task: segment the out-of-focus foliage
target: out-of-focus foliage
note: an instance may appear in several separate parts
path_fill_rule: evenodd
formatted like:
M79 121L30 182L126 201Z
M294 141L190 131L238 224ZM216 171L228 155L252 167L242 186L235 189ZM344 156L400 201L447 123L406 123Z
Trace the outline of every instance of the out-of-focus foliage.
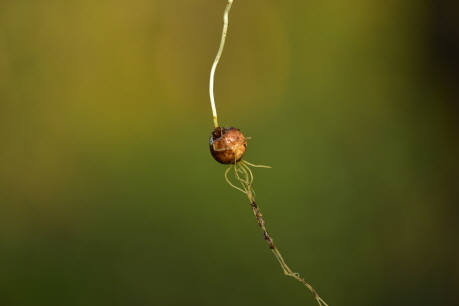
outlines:
M208 152L208 137L213 128L207 88L210 68L219 44L225 1L208 0L132 1L6 1L0 5L0 305L316 305L312 295L299 283L285 276L262 238L246 197L228 186L223 177L226 167L215 163ZM266 225L289 266L311 283L329 305L451 305L459 303L458 190L458 72L454 25L455 1L432 4L426 1L286 1L234 0L226 48L216 73L215 91L220 124L239 127L250 139L246 158L249 162L273 166L272 170L255 169L255 191Z

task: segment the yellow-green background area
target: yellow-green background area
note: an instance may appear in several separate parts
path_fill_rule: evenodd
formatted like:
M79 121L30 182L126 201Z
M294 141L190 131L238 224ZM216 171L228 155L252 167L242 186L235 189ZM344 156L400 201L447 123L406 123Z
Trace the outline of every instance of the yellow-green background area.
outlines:
M311 293L300 283L284 274L264 240L245 195L226 184L223 174L227 167L212 160L207 142L213 126L208 91L209 72L219 46L225 0L7 1L0 2L0 304L5 306L56 305L317 305ZM225 50L216 73L215 92L220 125L238 127L250 138L245 160L269 166L273 169L254 169L256 197L267 227L289 266L307 280L329 305L453 305L459 302L458 193L458 134L453 87L444 72L449 68L436 62L432 3L421 1L289 1L235 0L230 15L230 24Z

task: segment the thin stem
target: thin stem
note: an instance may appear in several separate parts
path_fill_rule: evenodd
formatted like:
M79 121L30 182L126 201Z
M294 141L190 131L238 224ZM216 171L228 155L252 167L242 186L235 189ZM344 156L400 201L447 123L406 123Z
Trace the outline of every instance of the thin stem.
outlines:
M211 104L213 115L214 127L216 128L218 127L217 114L215 103L214 94L214 78L216 67L222 54L225 42L228 26L228 14L230 10L233 0L228 0L228 3L225 9L223 19L223 21L224 19L222 36L220 46L216 57L211 69L210 80L209 88Z
M252 172L248 166L261 167L270 167L259 165L254 165L242 160L240 162L230 166L225 173L225 177L228 183L233 187L243 192L248 196L252 210L257 220L258 224L262 230L262 234L265 240L276 257L285 275L292 277L304 284L314 295L319 305L320 306L328 306L313 288L313 287L306 282L299 274L292 271L287 265L278 249L274 244L273 240L268 233L261 213L255 200L255 196L253 188L252 189L253 176ZM235 167L235 176L242 184L243 189L240 188L231 183L227 176L227 174L232 167ZM240 165L240 169L236 169L238 164ZM243 177L240 177L239 173L241 173Z

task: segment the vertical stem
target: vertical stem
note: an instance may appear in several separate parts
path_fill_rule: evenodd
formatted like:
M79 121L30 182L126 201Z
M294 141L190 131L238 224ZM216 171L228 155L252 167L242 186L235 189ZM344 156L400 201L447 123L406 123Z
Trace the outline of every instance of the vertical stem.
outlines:
M263 219L262 220L262 215L256 203L254 198L250 195L249 196L250 204L260 227L261 227L263 236L265 240L268 244L271 250L277 249L273 242L273 240L269 235L264 225L265 223Z
M242 160L237 164L230 166L225 174L225 176L230 185L244 192L248 196L252 210L258 222L258 224L262 230L262 234L265 240L273 252L282 268L285 275L290 276L294 278L304 284L313 294L315 298L320 306L328 306L320 297L313 287L307 283L304 279L300 277L299 273L295 273L288 267L283 258L281 254L275 245L265 226L265 222L262 217L262 215L255 200L254 192L251 185L252 185L253 179L252 173L248 165L259 167L259 166L248 163ZM228 180L227 175L228 170L232 168L234 165L236 178L242 183L244 190L241 189L235 186ZM239 176L238 172L243 173L243 179ZM237 170L237 165L240 165L241 170Z
M218 127L217 114L215 103L214 94L214 78L216 67L222 54L225 42L228 26L228 14L230 10L233 0L228 0L228 3L225 9L223 19L223 21L224 19L222 36L220 46L216 57L212 66L210 77L210 81L209 88L211 104L213 115L214 127L216 128Z

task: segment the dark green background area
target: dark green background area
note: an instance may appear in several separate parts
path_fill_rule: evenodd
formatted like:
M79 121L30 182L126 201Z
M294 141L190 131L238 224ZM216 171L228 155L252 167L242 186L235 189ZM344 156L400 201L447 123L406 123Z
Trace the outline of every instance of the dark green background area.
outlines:
M44 1L1 1L0 7L0 305L317 305L311 293L295 279L286 277L264 241L245 195L230 187L223 177L226 167L215 162L209 153L208 138L213 127L208 94L209 73L219 45L225 1L208 0ZM458 242L459 192L457 58L447 56L456 49L438 39L455 33L439 16L440 8L427 1L292 1L234 0L225 50L216 73L215 92L220 125L238 127L250 139L245 159L254 164L272 165L272 169L254 169L257 200L268 229L290 268L306 279L330 306L345 305L453 305L459 303L459 246Z

